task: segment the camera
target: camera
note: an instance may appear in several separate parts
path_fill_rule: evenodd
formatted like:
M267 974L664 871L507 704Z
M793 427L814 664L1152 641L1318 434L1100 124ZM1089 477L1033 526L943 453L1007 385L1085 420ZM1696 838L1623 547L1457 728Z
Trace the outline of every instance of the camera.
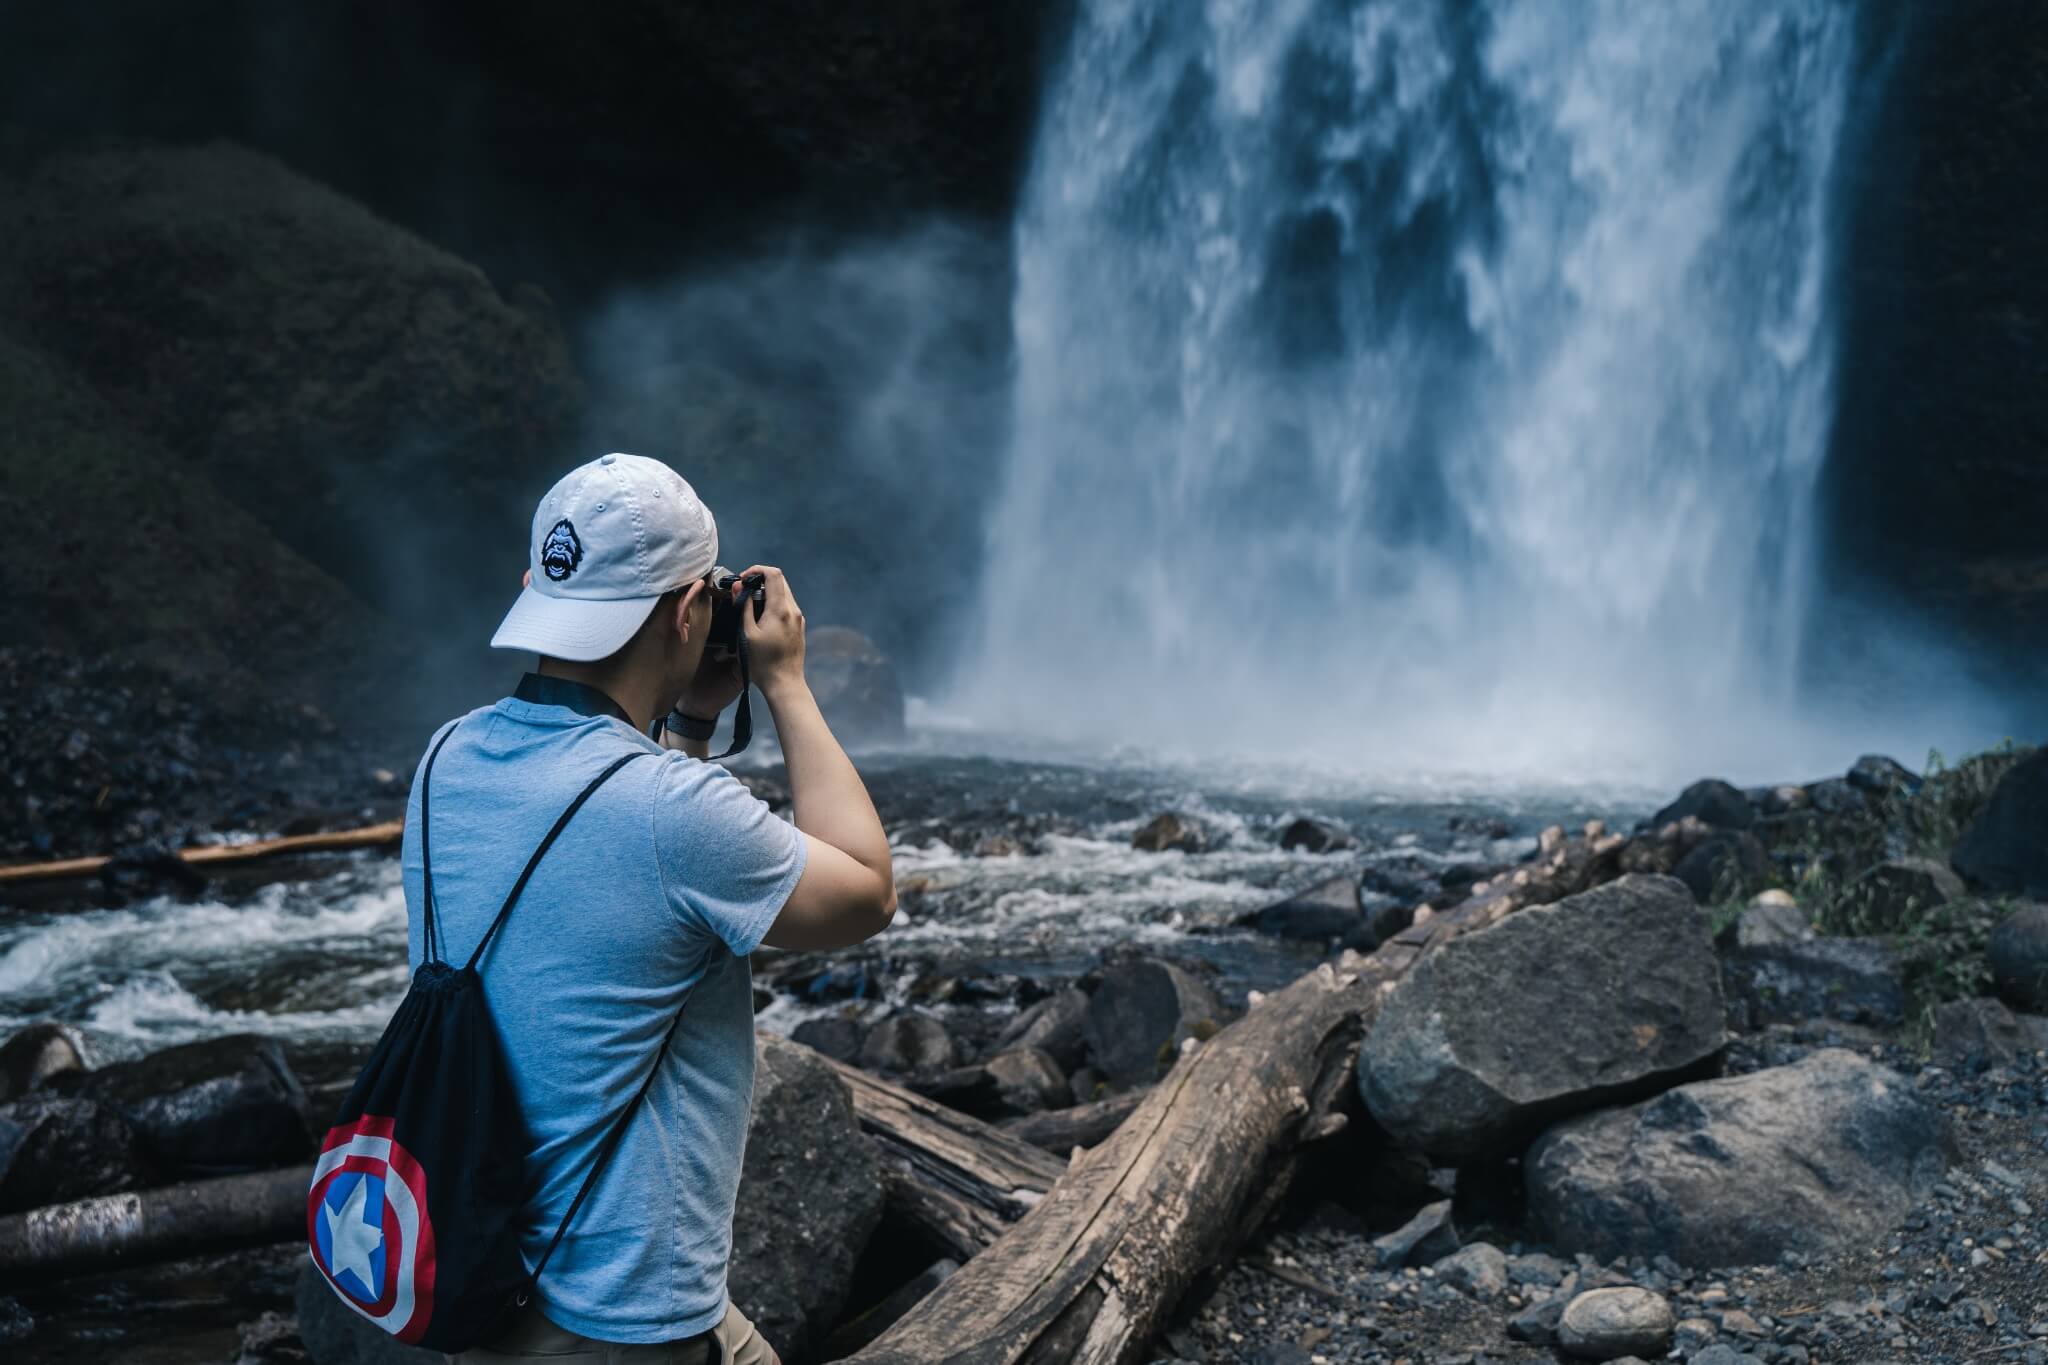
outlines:
M707 650L734 653L740 649L742 619L742 603L752 602L755 619L760 619L765 607L765 576L757 573L741 577L719 565L710 572L709 581L712 588L712 619L707 638ZM732 592L734 584L743 584L745 591L736 600Z

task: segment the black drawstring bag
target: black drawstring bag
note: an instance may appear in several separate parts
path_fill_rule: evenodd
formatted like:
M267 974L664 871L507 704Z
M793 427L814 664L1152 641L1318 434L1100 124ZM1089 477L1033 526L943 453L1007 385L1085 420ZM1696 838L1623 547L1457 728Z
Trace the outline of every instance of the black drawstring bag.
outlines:
M534 852L468 961L456 969L441 954L430 861L428 787L435 758L455 727L450 725L429 756L422 779L420 835L423 870L424 961L323 1141L307 1199L308 1245L314 1263L343 1302L400 1341L450 1354L487 1344L506 1332L599 1176L660 1069L676 1027L671 1028L642 1088L611 1125L587 1176L536 1267L529 1274L519 1252L515 1223L531 1192L523 1164L529 1144L499 1037L484 997L478 965L551 844L595 791L639 753L624 755L598 774L560 815Z

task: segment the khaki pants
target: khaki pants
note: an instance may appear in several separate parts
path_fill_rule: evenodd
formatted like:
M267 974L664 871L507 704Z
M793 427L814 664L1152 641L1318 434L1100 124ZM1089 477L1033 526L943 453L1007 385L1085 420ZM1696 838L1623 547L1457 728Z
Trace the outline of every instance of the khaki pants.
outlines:
M724 1317L715 1329L682 1341L654 1344L621 1344L596 1341L559 1328L534 1308L529 1308L511 1331L486 1349L477 1349L447 1358L458 1365L506 1365L510 1362L548 1361L552 1365L782 1365L777 1354L730 1301Z

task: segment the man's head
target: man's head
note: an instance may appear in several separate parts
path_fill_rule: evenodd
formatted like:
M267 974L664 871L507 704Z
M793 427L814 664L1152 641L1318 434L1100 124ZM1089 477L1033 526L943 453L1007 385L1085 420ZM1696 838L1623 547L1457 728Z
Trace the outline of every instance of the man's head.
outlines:
M493 637L492 647L534 652L545 659L602 666L605 672L653 670L677 694L695 672L711 620L708 574L717 562L718 538L714 518L686 480L658 460L614 452L577 468L558 481L537 505L529 539L529 567L525 587Z

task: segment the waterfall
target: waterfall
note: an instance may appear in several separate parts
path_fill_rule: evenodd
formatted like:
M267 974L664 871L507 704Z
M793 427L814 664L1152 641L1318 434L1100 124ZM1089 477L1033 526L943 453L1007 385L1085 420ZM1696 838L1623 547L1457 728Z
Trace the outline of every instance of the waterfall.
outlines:
M1358 762L1480 769L1719 755L1738 742L1775 752L1791 726L1813 551L1814 491L1832 417L1831 183L1852 57L1853 16L1839 0L1488 0L1082 0L1070 48L1048 91L1016 226L1015 383L1008 464L990 527L979 649L963 668L962 703L995 724L1108 735L1190 749L1280 747Z

